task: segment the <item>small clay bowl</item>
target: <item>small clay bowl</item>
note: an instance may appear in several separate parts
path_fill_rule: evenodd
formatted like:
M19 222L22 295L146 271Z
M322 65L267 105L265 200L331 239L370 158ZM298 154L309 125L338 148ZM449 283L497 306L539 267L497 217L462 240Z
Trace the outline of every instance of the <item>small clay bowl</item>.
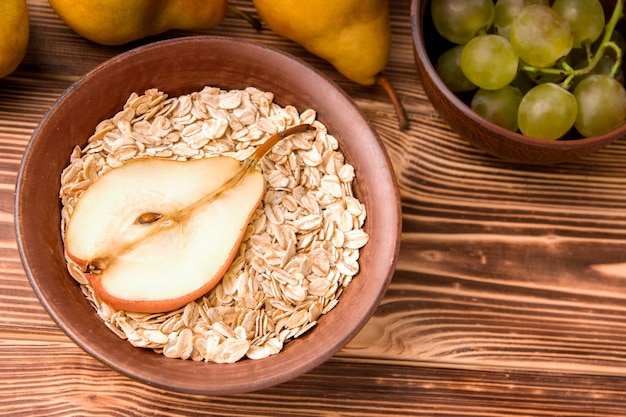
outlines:
M287 381L312 369L327 360L347 344L366 323L377 307L392 277L398 254L401 223L400 201L395 178L387 153L366 117L340 88L312 67L280 51L244 41L220 37L198 36L158 42L143 46L112 58L84 76L66 91L46 114L34 133L24 155L17 183L15 206L15 219L18 247L27 276L42 304L63 331L81 348L108 366L130 377L148 384L175 391L211 395L233 394L259 390ZM336 308L320 318L318 325L302 336L286 344L282 352L264 359L245 359L233 364L220 364L167 358L150 350L135 347L121 339L105 326L66 269L60 232L60 209L59 192L61 171L68 165L70 152L76 146L84 146L98 123L118 112L132 92L142 93L149 88L158 88L173 96L200 90L207 85L229 89L241 89L251 86L274 93L276 102L282 106L292 104L301 111L307 108L317 109L318 117L336 137L347 160L356 170L355 193L369 211L365 227L371 238L361 251L360 271L343 293Z
M434 65L438 57L452 45L437 33L430 15L430 0L411 0L410 12L415 60L421 83L434 108L457 134L485 152L510 162L526 164L546 165L576 160L608 145L618 139L626 137L626 123L604 134L592 137L564 139L549 141L533 138L505 129L486 120L473 111L468 105L471 100L469 96L457 95L448 89L435 70ZM603 2L608 13L613 9L608 7L610 2ZM623 19L617 29L624 33Z

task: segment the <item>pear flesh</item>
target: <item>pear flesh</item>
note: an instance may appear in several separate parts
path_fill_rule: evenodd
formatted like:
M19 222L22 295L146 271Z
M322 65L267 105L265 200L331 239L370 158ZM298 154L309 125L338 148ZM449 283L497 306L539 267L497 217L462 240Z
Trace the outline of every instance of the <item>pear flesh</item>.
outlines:
M176 309L206 293L217 284L235 257L247 226L264 193L265 186L262 174L254 169L243 168L240 162L230 157L219 156L183 162L150 158L134 160L106 173L89 187L79 199L67 224L64 237L66 255L83 269L97 296L113 308L141 312L161 312Z

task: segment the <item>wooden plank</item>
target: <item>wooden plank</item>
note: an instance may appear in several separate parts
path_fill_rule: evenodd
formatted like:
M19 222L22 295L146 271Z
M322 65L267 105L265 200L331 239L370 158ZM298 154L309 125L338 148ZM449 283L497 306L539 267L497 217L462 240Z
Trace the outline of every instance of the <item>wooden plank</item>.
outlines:
M299 378L263 391L224 397L202 396L170 392L138 383L107 368L67 343L22 343L12 340L12 346L0 343L0 415L21 416L101 415L112 416L167 416L180 415L209 416L399 416L403 415L424 416L552 416L556 415L579 416L599 415L608 416L622 416L626 400L621 379L613 377L547 373L539 374L517 370L498 372L430 367L409 367L392 364L378 364L335 358ZM43 360L21 363L25 354Z

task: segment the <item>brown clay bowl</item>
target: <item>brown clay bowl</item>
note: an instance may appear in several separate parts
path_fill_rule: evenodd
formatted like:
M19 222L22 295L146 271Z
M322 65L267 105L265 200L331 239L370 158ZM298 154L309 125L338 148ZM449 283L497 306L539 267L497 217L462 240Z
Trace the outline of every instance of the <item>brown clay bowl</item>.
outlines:
M430 16L430 0L411 0L410 13L414 50L414 56L421 83L433 106L454 131L481 150L509 162L528 164L547 165L574 160L586 156L618 139L626 137L626 123L604 134L587 138L551 141L540 140L507 130L484 119L469 108L470 97L454 94L441 80L434 67L435 60L452 45L436 32ZM623 19L617 29L624 33Z
M116 56L87 74L68 89L47 113L33 135L25 153L19 174L15 204L15 218L18 247L28 279L44 307L64 332L81 348L108 366L130 377L148 384L175 391L211 395L231 394L260 390L291 379L310 370L330 358L350 341L374 313L392 277L398 254L401 222L400 201L392 168L384 147L364 115L341 89L313 68L284 53L252 43L227 38L200 36L153 43ZM342 295L336 308L321 318L317 326L303 336L287 344L281 352L266 359L254 360L245 359L233 364L220 364L169 359L151 351L133 347L110 331L102 322L66 270L60 233L59 177L74 146L83 146L99 121L116 114L132 91L140 93L155 86L174 96L199 90L206 85L235 89L253 86L273 93L279 105L293 104L301 111L306 108L316 108L319 118L337 138L347 159L356 169L355 192L369 210L365 226L371 240L361 251L360 271Z

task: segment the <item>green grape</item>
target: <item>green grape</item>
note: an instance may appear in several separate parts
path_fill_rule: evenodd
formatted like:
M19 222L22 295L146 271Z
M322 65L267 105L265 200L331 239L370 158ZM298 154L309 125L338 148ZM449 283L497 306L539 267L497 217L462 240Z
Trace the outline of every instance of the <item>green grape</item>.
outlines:
M601 74L610 75L616 63L616 58L611 55L603 55L593 69L592 68L591 74ZM624 76L623 67L620 65L618 68L617 73L613 75L616 80L622 84L624 84Z
M510 43L507 39L498 35L491 34L478 36L469 41L463 48L460 59L460 66L463 72L469 80L480 88L489 89L499 89L511 83L517 75L519 60Z
M605 17L602 5L598 0L556 0L551 7L568 21L573 37L573 47L578 48L587 43L591 44L598 39L603 30L605 23Z
M566 134L573 127L577 114L577 102L573 94L554 83L544 83L533 87L521 100L518 112L518 122L520 130L523 134L530 137L548 140L555 140Z
M435 66L437 72L444 83L451 91L456 93L472 91L477 88L464 74L460 67L460 56L463 49L463 45L456 45L443 53L438 59Z
M569 54L573 44L573 37L568 22L558 13L549 7L537 4L524 6L511 24L510 33L511 44L519 57L532 66L541 67L548 67L554 65L559 59Z
M431 16L436 29L443 37L452 42L458 44L464 44L474 37L482 31L487 31L492 24L494 15L494 5L492 0L432 0L431 7Z
M496 33L510 40L510 26L515 16L517 16L523 7L530 4L541 4L549 6L549 0L497 0L495 4L495 10L493 26L494 26Z
M578 105L578 112L575 123L575 127L581 135L588 137L603 134L622 124L626 118L626 91L623 85L609 75L595 74L587 77L580 82L575 89L573 94L577 101Z
M471 102L471 108L478 114L487 120L506 129L516 132L518 129L518 123L517 121L519 105L522 99L522 94L519 89L510 85L497 90L491 90L479 89L475 94Z

